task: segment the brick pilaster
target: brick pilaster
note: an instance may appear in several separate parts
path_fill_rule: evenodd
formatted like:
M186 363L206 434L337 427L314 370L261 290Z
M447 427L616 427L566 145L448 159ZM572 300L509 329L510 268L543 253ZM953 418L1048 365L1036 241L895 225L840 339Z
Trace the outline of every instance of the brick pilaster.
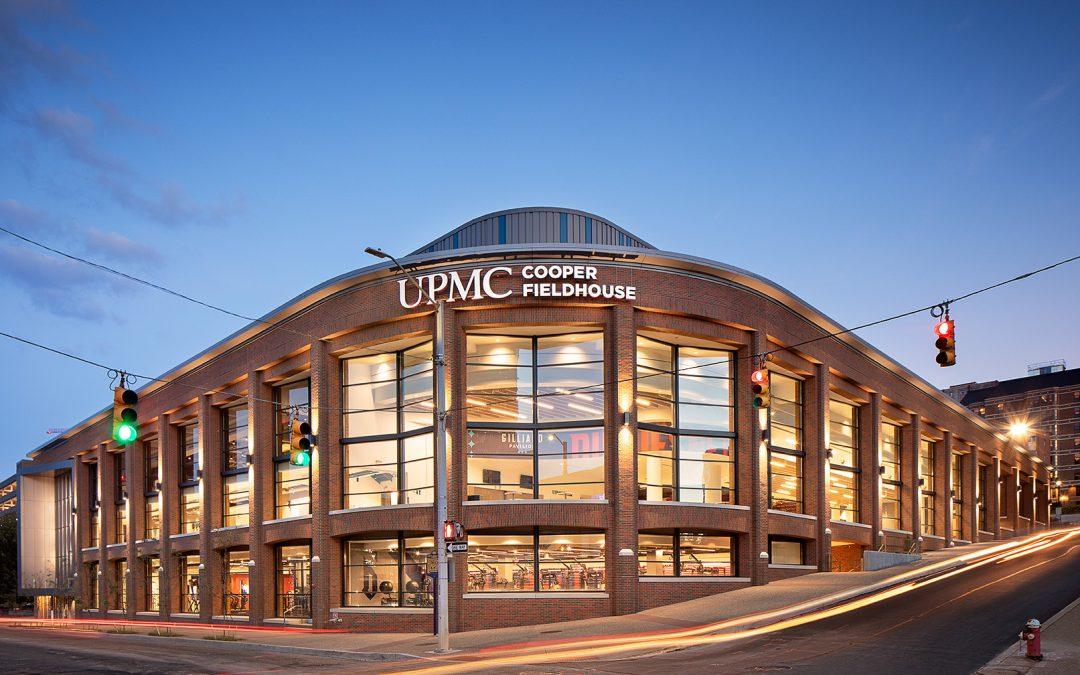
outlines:
M160 617L167 620L171 613L179 612L179 572L176 558L173 554L170 535L176 532L178 527L178 478L179 474L177 442L175 428L170 423L168 415L162 414L158 419L158 440L159 462L161 477L161 488L159 492L161 527L160 535L161 565L159 592Z
M201 569L199 588L200 619L209 622L215 614L223 614L221 589L223 578L223 556L213 548L212 530L222 525L221 510L222 496L221 457L221 411L211 405L211 395L205 394L198 398L199 458L201 477L199 486L200 494L200 514L199 547Z
M920 475L920 456L921 422L919 414L910 414L910 424L902 431L902 440L901 477L902 483L901 528L912 532L911 539L915 552L919 553L922 549L921 543L922 535L920 506L921 490L919 485Z
M863 520L872 526L872 548L879 549L883 545L881 498L881 395L875 392L871 394L870 405L860 407L860 464L863 490L865 495L864 501L869 507L862 515Z
M768 411L755 411L750 401L746 400L745 408L750 412L748 429L750 442L750 452L747 456L750 462L750 485L749 502L751 520L750 531L751 580L754 585L763 585L767 583L769 573L768 562L768 502L769 498L768 481L768 452L762 437L762 430L767 423L761 419ZM751 334L750 355L763 354L767 347L765 335L758 330ZM748 383L754 366L753 359L740 359L737 382ZM744 399L748 399L750 395L749 386L739 387Z
M820 363L815 365L813 385L808 392L807 411L808 421L805 474L809 477L812 472L813 480L807 480L806 490L813 491L814 497L811 504L807 504L806 513L817 515L816 558L819 571L831 571L831 511L828 496L829 466L830 461L828 445L830 373L827 365ZM812 438L809 432L813 432Z
M143 531L142 522L144 506L142 497L143 491L142 476L143 472L142 459L144 442L138 441L127 446L124 451L126 482L126 503L128 522L128 529L126 553L129 573L127 588L127 613L129 618L134 618L136 612L142 609L144 579L141 562L137 555L136 541L140 539Z
M312 624L314 628L325 628L329 620L329 599L330 571L332 567L340 568L340 560L336 566L332 558L329 543L330 530L329 521L330 499L330 464L334 455L340 455L340 445L333 447L330 442L329 425L334 413L330 409L330 373L332 357L327 353L327 344L323 341L314 341L310 347L310 366L311 422L318 441L311 455L311 492L312 580Z
M636 318L633 306L621 304L613 307L609 335L610 346L606 349L610 368L606 375L613 384L607 388L607 423L606 436L611 444L608 449L609 467L606 494L610 495L613 508L613 522L607 545L607 564L611 574L608 584L613 615L622 615L638 611L637 523L638 485L635 449L637 416L631 413L629 424L622 424L623 413L636 411L636 383L634 379L636 367ZM629 551L633 555L622 555Z
M272 492L273 488L274 423L271 387L264 383L262 371L251 371L248 375L249 460L251 464L249 475L249 557L254 563L249 574L249 621L255 625L261 625L265 618L273 616L275 611L274 580L275 563L271 548L265 544L264 521L272 518L273 500Z
M113 541L115 529L115 471L111 453L108 452L108 444L98 445L99 501L99 517L101 525L100 540L100 557L99 572L101 573L99 590L100 607L103 612L116 607L112 591L116 582L113 565L109 561L107 551L108 544Z
M90 584L98 581L88 577L87 567L83 562L82 549L88 548L90 543L91 515L92 506L91 502L90 471L87 456L77 456L74 463L75 517L76 565L75 570L78 574L76 587L75 591L79 600L79 608L88 608Z

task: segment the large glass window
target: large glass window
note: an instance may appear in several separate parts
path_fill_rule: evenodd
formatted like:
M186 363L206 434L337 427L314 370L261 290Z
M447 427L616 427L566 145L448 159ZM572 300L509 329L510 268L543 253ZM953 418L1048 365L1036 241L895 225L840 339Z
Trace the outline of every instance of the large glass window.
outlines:
M115 498L117 502L121 501L127 497L127 482L125 456L125 452L119 452L111 455L111 459L113 464L115 483Z
M249 581L250 565L251 561L248 548L226 550L224 554L225 576L223 587L223 611L226 616L247 616L249 610L250 588Z
M223 527L244 526L249 525L248 464L249 460L248 437L248 409L244 406L236 406L222 411L221 419L222 425L222 486L223 494L222 523Z
M283 545L278 547L277 554L276 585L276 616L287 619L307 620L312 617L311 598L311 548L309 543L300 545Z
M433 502L434 478L434 416L431 342L405 349L381 354L342 359L343 398L346 410L343 414L344 440L344 508L357 508Z
M773 565L801 565L805 564L805 546L802 540L770 536L769 539L769 563Z
M534 529L477 532L469 537L467 590L471 592L600 591L605 588L605 541L603 532L562 532Z
M179 533L193 533L199 531L201 515L201 493L199 483L200 475L200 446L199 439L200 429L197 424L178 427L178 436L180 447L180 475L179 479L180 519Z
M145 497L145 518L144 523L145 525L144 538L149 540L160 538L160 501L157 495Z
M310 496L311 466L295 466L290 463L292 421L296 419L305 422L310 422L310 380L303 380L274 388L274 401L277 412L275 432L276 436L274 465L275 485L275 518L284 518L310 515Z
M936 444L932 441L925 439L920 439L920 524L924 534L935 535L939 534L936 522L936 485L935 478Z
M985 464L979 463L977 475L977 511L978 529L982 531L989 531L989 523L987 499L989 484L989 473L990 467Z
M429 607L433 605L433 580L428 571L429 556L434 556L434 539L429 536L408 536L398 532L396 536L344 541L344 586L343 605L351 607Z
M803 451L802 446L803 404L802 382L794 378L774 372L770 374L771 403L768 409L769 427L768 468L769 490L769 508L782 511L798 513L803 512Z
M180 555L180 574L181 578L180 601L180 613L198 614L200 610L199 596L200 576L200 556L196 554Z
M962 469L963 465L962 454L953 452L950 459L951 463L950 479L951 487L951 519L952 538L957 539L963 539L963 532L962 519L964 499Z
M182 487L180 493L180 516L181 520L179 529L180 533L196 533L200 531L201 519L201 508L200 489L198 485Z
M900 463L901 453L900 444L901 434L899 425L882 422L881 427L880 455L881 459L881 485L880 500L882 520L882 527L890 529L899 529L901 524L901 516L902 496L900 478Z
M113 534L113 544L120 544L128 541L128 511L126 502L122 502L115 505L114 512L115 516L114 520L115 526Z
M715 533L680 530L639 531L638 540L638 554L639 576L679 576L690 577L713 576L735 576L734 537Z
M144 444L144 494L148 496L152 494L155 495L159 492L160 482L159 464L160 463L158 439L149 439Z
M145 596L144 600L146 611L159 611L160 607L160 558L157 556L151 556L145 559L144 568L144 590Z
M88 608L93 609L100 609L99 584L100 584L99 571L99 563L95 561L87 564L87 569L86 584L88 592Z
M99 547L101 543L101 514L100 507L91 510L90 517L89 547Z
M473 334L467 337L467 495L470 500L544 499L604 499L603 368L603 334L590 332L530 337Z
M830 399L829 436L830 469L828 495L831 512L831 519L848 522L859 522L859 445L858 408L852 404Z
M637 392L636 405L638 425L637 452L639 499L646 501L673 501L730 505L735 500L734 411L732 396L732 353L724 350L671 344L643 336L637 336Z

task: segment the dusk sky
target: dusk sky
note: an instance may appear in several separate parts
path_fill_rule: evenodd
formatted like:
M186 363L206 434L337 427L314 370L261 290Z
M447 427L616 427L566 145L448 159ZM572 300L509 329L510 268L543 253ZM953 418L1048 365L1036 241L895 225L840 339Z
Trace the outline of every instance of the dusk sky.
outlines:
M561 206L600 214L662 249L704 256L753 271L782 285L845 325L860 324L945 299L1080 253L1080 2L853 3L299 3L0 2L0 225L242 314L257 316L330 277L371 263L365 245L404 254L479 214L521 206ZM158 375L243 326L241 321L33 249L0 232L0 330L138 373ZM939 369L928 314L868 329L859 335L936 385L1024 376L1029 363L1058 359L1080 367L1080 262L955 305L957 366ZM48 428L70 426L110 403L109 380L101 370L0 338L0 359L8 381L0 400L8 421L0 473L13 474L16 461L47 439Z

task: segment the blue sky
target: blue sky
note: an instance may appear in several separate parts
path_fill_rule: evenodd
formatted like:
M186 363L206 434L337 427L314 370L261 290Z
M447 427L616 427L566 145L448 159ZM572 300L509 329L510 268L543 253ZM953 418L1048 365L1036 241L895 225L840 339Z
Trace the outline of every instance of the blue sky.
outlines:
M0 0L0 218L7 227L247 315L258 315L327 278L367 264L365 245L405 253L480 213L526 205L566 206L601 214L663 249L711 257L768 276L848 326L928 304L1080 252L1080 6L1075 3L392 3L53 3ZM242 326L243 322L33 251L0 232L0 329L137 372L158 374ZM947 370L934 365L930 317L915 317L862 332L863 337L937 385L1024 375L1026 363L1061 358L1078 367L1080 263L956 305L958 364ZM4 340L0 356L9 383L0 400L11 421L0 460L9 470L54 427L68 427L109 402L108 380L101 371Z

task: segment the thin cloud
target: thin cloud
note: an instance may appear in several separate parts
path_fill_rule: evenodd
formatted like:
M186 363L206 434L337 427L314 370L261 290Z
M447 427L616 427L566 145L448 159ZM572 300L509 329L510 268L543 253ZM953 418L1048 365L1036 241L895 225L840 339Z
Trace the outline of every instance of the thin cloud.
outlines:
M29 75L34 73L53 81L69 81L83 79L86 66L91 62L88 57L64 45L54 48L41 43L26 35L19 24L25 20L61 18L70 23L76 22L67 3L19 1L0 2L0 92L0 107L6 103L6 98L22 86Z
M0 200L0 217L5 225L10 225L14 229L19 229L25 232L29 231L36 232L45 229L50 223L49 217L35 209L13 199Z
M112 174L131 174L130 170L123 162L104 153L97 148L94 142L95 126L92 120L86 116L68 109L42 108L34 113L30 123L45 140L56 141L72 159L98 170Z
M0 278L24 293L33 305L56 316L98 322L112 318L98 300L103 293L114 296L128 291L116 281L76 262L48 256L23 247L0 245Z
M1069 87L1065 84L1057 84L1048 88L1028 106L1033 110L1037 110L1053 103L1063 95Z
M106 260L114 262L136 262L144 266L152 264L158 265L164 262L164 258L159 251L150 245L134 241L123 235L116 232L107 232L91 227L84 230L84 236L83 247L88 253L95 254Z

